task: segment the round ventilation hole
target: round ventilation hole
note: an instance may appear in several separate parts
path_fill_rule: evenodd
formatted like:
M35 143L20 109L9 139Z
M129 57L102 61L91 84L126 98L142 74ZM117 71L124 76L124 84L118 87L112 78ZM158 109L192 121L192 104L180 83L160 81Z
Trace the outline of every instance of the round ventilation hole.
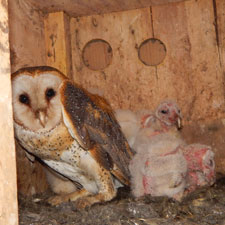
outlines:
M154 38L150 38L150 39L145 40L140 46L138 50L138 54L139 58L145 65L152 66L156 66L160 64L164 59L166 55L166 48L163 42L159 40Z
M82 56L84 64L90 69L93 70L102 70L104 69L111 63L113 54L112 51L112 49L108 42L104 41L106 40L98 39L96 39L89 41L84 47L82 55Z

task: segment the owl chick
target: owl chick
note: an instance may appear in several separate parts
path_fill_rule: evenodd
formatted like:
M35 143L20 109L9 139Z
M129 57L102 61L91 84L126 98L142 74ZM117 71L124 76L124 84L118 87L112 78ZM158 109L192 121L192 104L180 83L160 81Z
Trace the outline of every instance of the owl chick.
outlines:
M132 147L135 141L136 137L137 134L140 128L140 124L138 120L138 118L136 114L130 110L121 109L117 109L116 111L115 109L115 114L116 118L119 123L121 127L122 131L127 139L128 142L131 147Z
M129 185L129 171L128 166L132 153L116 119L111 108L104 99L89 93L78 85L70 81L59 71L51 67L31 67L24 68L12 74L12 86L14 121L15 136L23 148L40 159L59 174L79 185L78 190L68 194L55 196L48 200L50 204L55 205L68 201L76 201L76 205L81 208L97 203L111 200L116 194L116 180L125 185Z
M165 100L159 104L154 113L148 110L142 110L138 112L138 117L142 128L147 128L148 130L148 134L147 134L149 137L157 135L162 133L169 132L179 136L179 132L177 132L181 127L181 121L182 115L181 117L181 112L178 106L174 101L170 100Z
M154 113L148 110L142 110L136 113L140 124L140 128L136 136L133 148L136 153L130 164L130 169L132 177L131 180L131 186L132 192L136 198L145 194L150 194L154 196L167 196L179 200L182 198L186 185L187 163L180 147L186 144L185 143L179 134L178 129L180 126L181 113L176 103L167 100L162 102L157 108Z
M135 152L142 151L142 149L146 149L145 145L149 145L149 139L153 138L158 135L165 133L167 133L172 136L176 137L181 138L181 134L180 134L179 130L181 127L181 113L179 108L176 103L170 100L166 100L166 101L161 102L154 112L153 112L149 110L141 110L137 112L137 119L140 126L140 128L137 133L135 137L135 140L132 146Z
M207 145L199 144L189 144L191 145L186 145L182 147L182 151L187 162L188 167L187 176L187 183L186 192L188 193L193 191L198 188L203 186L212 185L215 181L216 178L215 171L214 152L213 152L211 147Z
M76 183L75 185L71 180L70 180L56 172L47 166L44 167L44 173L45 171L46 178L51 190L56 194L68 194L77 191L78 188Z
M139 197L149 193L153 196L167 196L179 200L182 198L186 185L187 162L182 152L181 147L184 143L182 140L176 137L172 136L167 133L162 133L162 134L155 136L150 139L146 138L144 142L139 147L136 154L131 161L129 166L131 174L131 186L132 192L135 197Z

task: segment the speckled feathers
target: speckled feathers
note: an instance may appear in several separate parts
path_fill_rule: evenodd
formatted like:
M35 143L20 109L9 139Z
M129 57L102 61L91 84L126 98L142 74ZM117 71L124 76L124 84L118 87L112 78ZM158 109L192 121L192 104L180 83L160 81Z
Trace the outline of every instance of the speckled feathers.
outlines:
M93 95L89 93L76 84L74 84L70 81L64 81L60 89L61 93L61 100L63 103L63 111L65 115L68 119L72 125L71 129L74 135L79 137L79 142L85 149L89 149L98 144L97 149L95 146L95 151L98 151L98 153L93 153L97 160L106 168L112 169L113 167L112 161L116 163L116 164L127 177L129 177L129 171L127 166L132 155L128 144L123 134L120 129L120 127L115 118L113 111L107 102L101 97L97 95ZM109 160L111 156L112 160Z
M49 67L33 67L31 68L24 68L12 74L13 103L15 135L21 145L29 152L42 160L50 167L73 182L81 184L85 191L78 191L69 195L57 197L50 200L51 204L58 204L61 202L70 200L75 201L81 197L83 202L81 205L90 205L96 202L110 200L116 195L116 188L112 174L122 183L129 184L129 171L128 167L132 154L128 144L123 134L111 108L107 102L102 97L91 94L78 85L74 83L56 69Z

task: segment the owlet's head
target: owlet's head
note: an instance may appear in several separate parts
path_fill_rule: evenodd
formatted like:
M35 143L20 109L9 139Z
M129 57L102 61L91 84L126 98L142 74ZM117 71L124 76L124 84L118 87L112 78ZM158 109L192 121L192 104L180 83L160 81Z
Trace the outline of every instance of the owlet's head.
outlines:
M166 101L161 102L157 108L155 112L156 117L162 122L168 126L171 126L176 125L179 130L181 127L181 118L182 118L180 109L177 104L173 101L169 100L164 100Z
M36 131L40 131L49 130L55 127L62 119L61 104L60 100L59 87L63 80L67 79L64 75L57 70L53 68L49 67L31 67L27 68L23 68L12 74L12 94L13 104L14 122L20 125L29 130Z

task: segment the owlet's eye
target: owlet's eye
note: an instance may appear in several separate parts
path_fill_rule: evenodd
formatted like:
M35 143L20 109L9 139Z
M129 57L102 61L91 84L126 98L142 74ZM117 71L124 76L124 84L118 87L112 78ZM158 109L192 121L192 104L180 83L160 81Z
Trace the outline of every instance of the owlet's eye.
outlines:
M54 89L50 88L48 90L47 88L45 95L48 100L49 100L55 96L56 95L56 91L55 93Z
M19 97L19 101L24 104L29 105L30 104L30 100L27 94L21 94Z
M168 110L161 110L161 113L166 114L168 113Z

